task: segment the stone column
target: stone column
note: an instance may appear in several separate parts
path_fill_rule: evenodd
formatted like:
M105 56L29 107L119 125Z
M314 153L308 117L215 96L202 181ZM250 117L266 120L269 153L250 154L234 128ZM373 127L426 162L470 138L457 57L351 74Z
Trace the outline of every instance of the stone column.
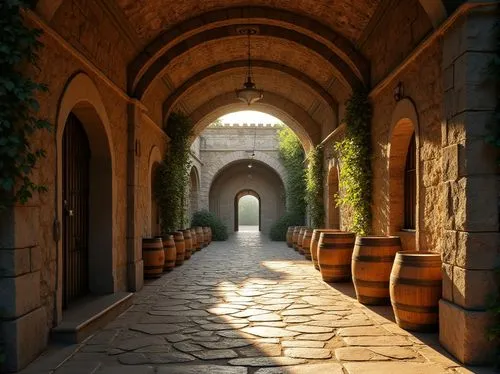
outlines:
M499 263L499 184L497 170L496 150L485 142L484 138L496 104L495 85L489 77L487 69L495 50L494 25L497 16L495 6L477 8L459 19L452 28L446 31L443 42L443 68L445 100L442 128L442 159L443 175L442 186L444 205L442 248L443 268L443 293L439 308L440 320L440 340L443 346L463 363L478 364L491 362L495 346L487 340L486 334L492 322L491 314L487 311L489 297L498 293L494 270Z
M138 210L138 201L140 190L138 179L139 174L140 146L137 142L138 137L137 135L140 130L141 116L141 110L139 106L139 102L128 104L128 144L127 167L127 261L128 287L130 291L139 291L143 286L143 271L142 248L142 229L141 225L138 221L137 208Z
M40 281L40 271L42 264L41 249L38 244L38 236L40 232L39 206L16 206L0 213L0 346L4 352L6 359L3 369L10 372L22 369L34 359L45 349L48 339L48 330L47 313L41 302Z

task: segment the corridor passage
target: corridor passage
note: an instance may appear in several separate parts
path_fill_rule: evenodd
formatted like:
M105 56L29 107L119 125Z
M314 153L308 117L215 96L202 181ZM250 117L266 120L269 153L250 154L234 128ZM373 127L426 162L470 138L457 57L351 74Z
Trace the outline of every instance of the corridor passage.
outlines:
M143 290L136 295L133 307L78 347L70 358L56 370L57 374L81 374L85 373L110 374L234 374L322 373L335 374L379 373L418 374L483 372L477 369L467 370L447 357L438 346L436 334L411 334L399 329L392 319L390 307L367 308L357 303L353 297L353 289L349 283L330 285L323 282L311 263L281 242L270 242L258 232L241 232L234 235L226 242L214 242L176 269L157 280L147 282ZM29 368L29 372L36 372L36 363Z

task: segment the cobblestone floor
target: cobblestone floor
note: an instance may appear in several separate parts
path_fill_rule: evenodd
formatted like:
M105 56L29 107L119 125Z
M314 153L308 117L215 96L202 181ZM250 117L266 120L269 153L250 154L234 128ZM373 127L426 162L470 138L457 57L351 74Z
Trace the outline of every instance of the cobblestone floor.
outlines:
M487 369L465 369L447 356L437 343L437 334L411 334L399 328L393 321L390 307L367 308L356 302L351 284L325 284L311 263L282 243L270 242L258 233L247 232L236 234L223 244L215 242L195 255L183 265L157 280L148 282L142 291L136 294L133 307L102 330L74 349L70 358L55 370L55 374L153 374L235 374L324 373L333 374L382 373L415 374L491 372ZM29 372L37 372L36 363L29 368Z

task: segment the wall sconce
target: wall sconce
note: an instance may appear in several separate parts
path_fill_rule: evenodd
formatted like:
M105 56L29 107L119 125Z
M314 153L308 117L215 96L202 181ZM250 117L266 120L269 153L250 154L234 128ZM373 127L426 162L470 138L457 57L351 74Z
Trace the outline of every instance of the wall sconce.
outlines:
M393 94L394 100L397 102L401 100L404 96L404 92L403 83L401 82L399 82L395 88L394 87Z

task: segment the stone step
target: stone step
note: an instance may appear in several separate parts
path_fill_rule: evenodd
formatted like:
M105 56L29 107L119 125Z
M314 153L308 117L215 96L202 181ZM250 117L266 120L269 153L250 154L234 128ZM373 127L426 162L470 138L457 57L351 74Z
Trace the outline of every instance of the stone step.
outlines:
M68 310L64 312L62 322L57 326L51 330L51 336L54 342L73 344L79 343L96 331L102 328L126 310L132 305L133 293L125 292L117 292L117 293L101 296L91 296L86 298L71 306Z

